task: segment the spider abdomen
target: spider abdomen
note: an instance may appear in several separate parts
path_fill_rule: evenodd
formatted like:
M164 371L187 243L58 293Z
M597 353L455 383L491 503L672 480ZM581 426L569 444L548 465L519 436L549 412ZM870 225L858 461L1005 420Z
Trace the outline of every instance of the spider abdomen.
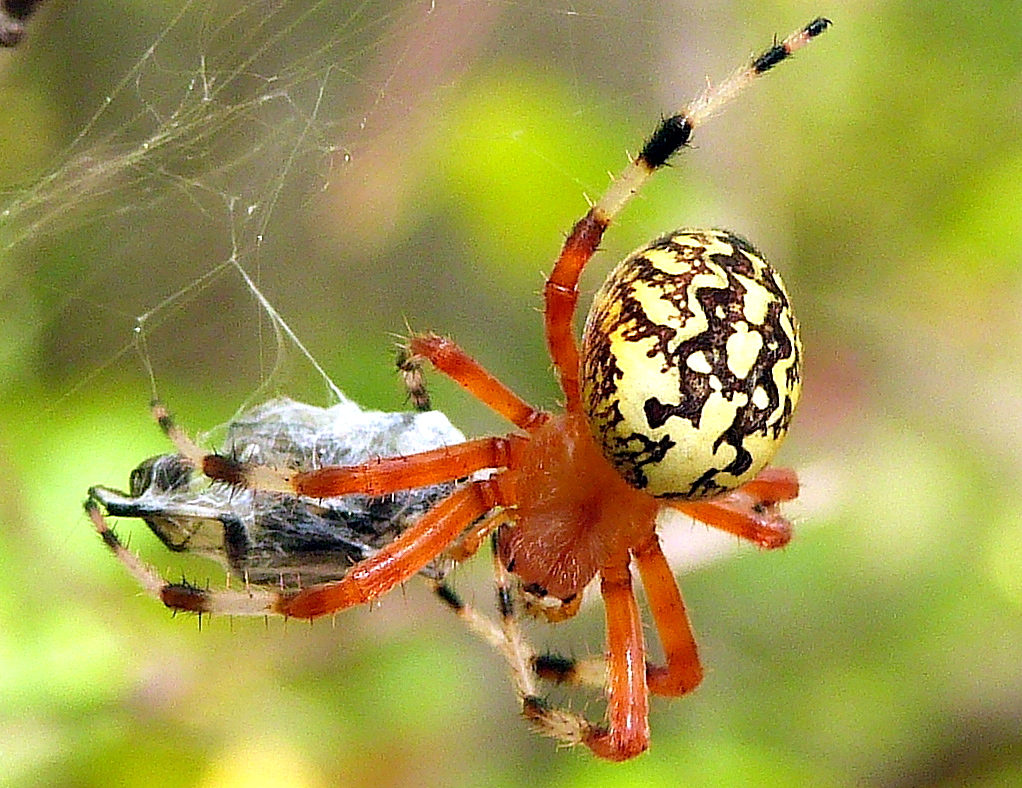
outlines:
M584 404L593 436L607 458L632 486L659 497L691 499L713 497L751 480L771 459L787 431L801 388L801 343L787 293L778 274L746 240L725 230L677 230L634 252L614 269L595 297L584 331L581 367Z

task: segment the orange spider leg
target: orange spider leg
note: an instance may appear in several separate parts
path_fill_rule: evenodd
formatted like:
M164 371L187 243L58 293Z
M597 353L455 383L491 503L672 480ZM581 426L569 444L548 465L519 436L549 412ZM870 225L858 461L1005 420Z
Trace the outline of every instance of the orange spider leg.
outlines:
M608 658L607 666L608 728L592 728L585 737L585 742L596 755L614 761L622 761L635 756L647 749L649 742L649 728L648 719L649 705L643 633L638 607L633 593L628 558L601 569L601 590L606 610Z
M482 480L466 485L428 511L413 525L373 556L355 565L342 580L279 596L274 611L287 617L310 619L374 600L410 578L441 553L472 523L494 508L504 504L503 494L495 480Z
M794 470L789 468L768 467L764 469L753 479L740 488L747 493L760 499L764 505L773 505L779 502L793 500L798 497L800 489L799 481Z
M785 468L766 468L751 481L733 491L712 500L689 502L668 502L669 506L679 510L698 520L752 542L766 549L781 548L790 541L792 530L791 522L781 514L777 508L778 503L796 498L800 488L794 470Z
M483 541L501 526L509 521L509 514L502 509L488 515L472 525L464 532L456 543L448 550L448 554L455 563L462 563L475 556L482 545Z
M648 601L659 635L666 662L665 666L647 665L647 681L650 691L658 695L681 696L694 689L702 681L703 673L697 651L697 646L674 574L663 553L655 532L648 540L633 551Z
M530 405L483 367L451 339L430 333L411 336L408 349L412 355L428 359L435 368L452 379L493 410L523 430L532 431L548 420L549 414Z
M564 245L545 284L544 290L546 334L549 352L566 398L565 409L571 413L582 412L579 380L580 357L575 336L574 317L579 296L578 283L582 270L594 254L611 219L595 205L573 228Z
M329 466L314 470L287 475L275 470L287 483L286 492L313 498L326 498L352 494L363 494L376 498L399 491L418 488L464 478L484 468L506 468L524 438L512 435L508 437L495 437L476 439L411 455L380 458L360 465L350 466ZM215 466L235 461L218 455L210 455L210 459L203 463L203 471L212 478L228 482L230 470ZM252 473L262 472L253 468Z

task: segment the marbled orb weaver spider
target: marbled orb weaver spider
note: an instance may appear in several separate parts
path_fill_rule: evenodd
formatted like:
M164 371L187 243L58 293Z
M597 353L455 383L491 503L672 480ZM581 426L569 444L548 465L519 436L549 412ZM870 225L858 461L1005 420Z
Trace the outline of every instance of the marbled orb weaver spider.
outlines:
M180 453L179 464L238 490L272 493L307 505L355 494L373 499L454 482L449 493L395 535L378 539L339 578L299 588L246 585L245 590L207 591L185 584L167 584L123 548L98 511L101 504L113 511L111 492L94 487L86 507L107 544L150 591L172 609L311 619L375 600L444 556L462 561L489 538L494 548L500 622L491 621L466 604L436 575L438 596L506 656L525 716L541 731L566 744L584 744L600 757L620 762L647 749L649 694L680 696L694 689L703 674L682 597L657 539L656 520L662 510L677 510L767 549L787 544L792 528L778 506L799 494L794 471L767 467L786 432L800 393L801 349L796 322L779 276L747 241L725 230L677 230L636 251L614 269L596 296L578 347L574 329L579 277L612 220L646 180L688 142L694 130L755 79L829 28L830 22L820 17L769 49L659 125L632 163L571 230L544 288L547 345L564 395L564 412L550 413L530 406L450 340L431 334L412 335L401 367L413 378L424 361L450 377L518 428L507 435L470 440L406 455L384 456L352 465L305 468L201 450L157 407L157 419ZM606 611L607 657L580 662L536 653L520 634L515 613L516 590L532 612L554 622L575 615L584 590L598 575ZM576 713L551 706L538 694L536 679L604 686L608 704L605 724L594 724ZM631 583L635 562L664 652L664 665L648 663L640 614Z

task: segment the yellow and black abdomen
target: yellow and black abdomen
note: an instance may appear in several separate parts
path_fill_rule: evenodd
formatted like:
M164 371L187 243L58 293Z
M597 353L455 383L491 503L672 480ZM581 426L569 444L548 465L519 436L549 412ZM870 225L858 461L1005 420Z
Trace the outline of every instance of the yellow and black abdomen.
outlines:
M606 456L630 484L656 496L695 499L713 497L751 480L772 458L786 433L801 390L801 343L788 295L778 274L746 240L725 230L683 230L673 232L634 252L614 269L595 297L584 331L581 368L584 404L594 437Z

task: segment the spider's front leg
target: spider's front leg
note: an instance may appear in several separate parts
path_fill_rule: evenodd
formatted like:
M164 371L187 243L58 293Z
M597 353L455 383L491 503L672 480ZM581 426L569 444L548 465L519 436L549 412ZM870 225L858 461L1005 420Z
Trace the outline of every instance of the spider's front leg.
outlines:
M354 565L341 580L311 586L297 591L281 591L263 587L247 586L245 591L213 591L182 583L168 583L125 548L107 524L96 501L91 499L86 504L86 511L98 532L112 552L128 569L145 591L171 609L203 614L242 615L280 615L284 617L310 619L334 613L349 607L373 601L408 580L457 540L466 529L492 509L502 505L503 495L496 480L481 480L463 486L425 513L410 527L372 556Z
M341 580L281 595L273 612L289 617L309 619L337 612L352 606L372 601L409 579L452 544L474 522L491 510L506 503L497 479L472 482L457 490L426 513L411 527L373 556L355 565Z
M520 447L521 437L515 436L476 439L413 454L379 458L359 465L343 466L327 466L307 471L289 471L253 462L243 461L232 455L205 452L174 421L164 406L157 401L153 406L154 417L185 461L211 479L239 488L316 498L329 498L360 493L375 498L397 492L466 478L483 469L507 467Z
M244 591L202 589L185 583L169 583L152 567L143 562L122 543L104 517L97 498L91 497L85 502L85 510L98 534L111 552L126 568L146 594L174 610L181 610L200 614L247 615L270 615L280 594L270 589L248 585Z
M237 455L207 454L175 425L166 409L156 403L153 413L180 453L148 461L133 472L130 495L102 487L90 488L86 511L104 542L147 592L172 609L204 614L261 615L312 618L376 599L424 568L449 549L453 558L470 554L499 520L478 521L488 512L508 505L510 487L499 472L490 478L450 486L451 481L470 479L478 470L509 467L523 436L497 437L453 444L407 456L394 456L346 467L329 466L306 472L290 471L286 452L278 458L280 469L241 459L256 442L256 435L275 449L291 437L272 420L266 428L262 411L252 415L254 435L236 429L247 441ZM363 543L360 531L348 534L348 519L339 520L336 555L309 568L323 579L299 590L285 590L284 570L300 581L305 567L300 554L281 556L288 546L271 538L282 525L305 535L330 526L330 499L353 493L376 501L415 487L434 487L447 482L447 488L432 495L433 506L418 517L390 522L398 534ZM104 518L103 511L146 519L153 531L172 549L200 548L224 563L230 574L246 577L245 590L208 590L185 583L169 583L124 548ZM203 487L200 479L192 490L192 467L213 479L258 492L239 496L236 510L223 488ZM269 586L267 555L284 560L279 588ZM251 530L235 522L242 517L253 517ZM248 583L248 572L253 566L260 578ZM284 405L276 404L270 410L275 417ZM259 424L269 431L269 438L257 431ZM222 546L215 534L222 525Z
M231 615L279 615L289 618L311 619L375 600L411 578L452 544L472 523L503 503L503 494L495 480L481 480L463 486L425 513L408 529L372 556L354 565L341 580L311 586L297 591L272 591L268 589L251 589L247 592L212 592L184 584L164 584L155 593L168 608L198 613L223 613ZM106 543L111 544L106 528L97 512L89 512ZM150 574L132 570L147 589L154 583Z

